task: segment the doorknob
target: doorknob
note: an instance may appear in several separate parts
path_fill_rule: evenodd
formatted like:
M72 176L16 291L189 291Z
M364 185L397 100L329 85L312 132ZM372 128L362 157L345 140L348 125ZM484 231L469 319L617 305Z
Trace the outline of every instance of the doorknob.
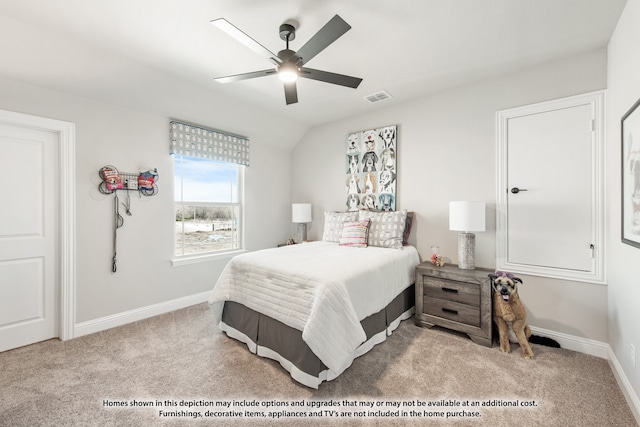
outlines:
M528 191L525 189L520 189L516 187L515 187L511 189L511 193L516 194L522 191Z

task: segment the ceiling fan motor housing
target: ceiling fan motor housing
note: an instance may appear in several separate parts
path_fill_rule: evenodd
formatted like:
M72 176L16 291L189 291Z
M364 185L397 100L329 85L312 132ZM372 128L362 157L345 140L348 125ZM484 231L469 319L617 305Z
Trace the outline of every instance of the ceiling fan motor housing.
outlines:
M288 24L282 24L279 28L279 34L281 39L287 41L291 41L295 39L295 29L292 25Z
M280 51L279 51L277 55L279 59L280 59L284 62L290 62L296 64L297 64L299 58L294 54L297 53L289 49L284 49Z

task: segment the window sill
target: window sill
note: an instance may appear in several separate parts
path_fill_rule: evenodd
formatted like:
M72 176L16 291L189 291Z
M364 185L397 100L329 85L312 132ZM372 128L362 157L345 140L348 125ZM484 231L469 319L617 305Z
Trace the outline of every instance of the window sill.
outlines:
M197 255L189 255L176 258L172 259L171 263L173 267L179 266L200 263L218 260L230 259L240 254L248 252L247 250L235 250L222 253L216 253Z

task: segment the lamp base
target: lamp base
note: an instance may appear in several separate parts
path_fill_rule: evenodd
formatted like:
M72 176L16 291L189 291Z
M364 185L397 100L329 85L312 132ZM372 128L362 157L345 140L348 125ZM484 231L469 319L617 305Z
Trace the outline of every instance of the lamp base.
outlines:
M459 233L458 238L458 266L460 269L471 270L475 270L475 234L471 233Z
M307 225L304 223L298 223L297 226L296 239L296 243L301 243L307 240Z

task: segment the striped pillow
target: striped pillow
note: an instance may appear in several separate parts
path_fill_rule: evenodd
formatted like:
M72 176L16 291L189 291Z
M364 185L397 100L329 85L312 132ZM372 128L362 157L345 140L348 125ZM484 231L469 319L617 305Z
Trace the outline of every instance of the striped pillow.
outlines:
M343 225L342 234L339 240L339 246L362 247L367 247L367 239L368 229L370 221L367 219L363 221L349 222L344 222Z

